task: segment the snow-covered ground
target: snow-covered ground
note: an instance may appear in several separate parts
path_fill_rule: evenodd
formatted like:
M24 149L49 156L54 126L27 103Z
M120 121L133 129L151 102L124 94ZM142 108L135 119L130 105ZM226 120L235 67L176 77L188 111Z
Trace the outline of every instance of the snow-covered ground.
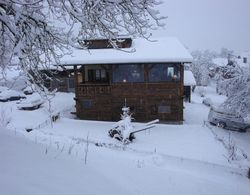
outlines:
M201 89L197 88L192 97L191 103L185 103L184 116L185 120L183 125L173 125L157 124L155 128L137 134L135 142L124 146L116 140L111 139L107 134L108 130L112 127L113 122L103 122L76 120L70 113L74 108L74 94L57 93L51 104L51 110L55 113L60 112L60 119L51 125L48 115L48 104L43 104L40 109L32 111L18 110L16 102L0 102L0 111L2 118L11 119L7 128L0 128L0 194L82 194L186 194L250 194L250 181L247 177L247 172L250 165L250 133L241 133L228 131L211 126L206 123L209 107L202 104L203 98L198 94L203 93L212 100L216 106L225 100L225 96L220 96L215 93L214 86ZM35 130L28 133L24 130L31 127ZM143 124L135 123L136 127ZM234 154L232 159L232 151Z

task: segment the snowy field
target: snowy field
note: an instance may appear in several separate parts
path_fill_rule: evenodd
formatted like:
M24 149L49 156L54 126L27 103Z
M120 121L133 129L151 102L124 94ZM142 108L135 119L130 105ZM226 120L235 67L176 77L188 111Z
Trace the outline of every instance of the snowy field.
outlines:
M7 128L0 128L0 194L6 195L13 194L23 195L46 194L60 195L65 194L113 194L122 195L177 194L205 194L210 195L223 194L232 195L236 194L245 195L250 195L250 181L247 177L247 172L250 165L250 132L241 133L224 130L210 125L206 122L209 108L201 103L203 99L199 94L203 93L212 100L216 106L225 100L225 96L220 96L215 93L214 87L207 87L202 89L198 87L192 97L192 103L185 103L184 116L185 120L183 125L173 125L157 124L155 128L137 134L135 142L124 146L116 140L109 138L107 132L112 126L113 122L103 122L76 120L70 113L74 108L74 94L57 93L50 108L55 113L60 112L60 119L51 125L48 116L48 104L44 104L40 109L32 111L18 110L16 102L0 102L0 112L1 118L10 119ZM28 133L26 128L33 128L34 130ZM143 124L135 123L136 127Z

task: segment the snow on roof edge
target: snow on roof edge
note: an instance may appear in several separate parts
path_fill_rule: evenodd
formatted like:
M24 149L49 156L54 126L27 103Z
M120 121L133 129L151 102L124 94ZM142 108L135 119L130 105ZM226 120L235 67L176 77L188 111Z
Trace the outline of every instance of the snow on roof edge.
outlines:
M73 54L65 56L61 59L61 64L65 66L79 65L90 64L114 64L121 63L119 64L134 63L164 63L168 62L191 63L193 60L193 58L186 48L179 42L179 40L174 37L167 37L163 38L158 38L157 41L149 41L145 39L134 39L133 42L132 47L128 49L119 50L113 49L91 49L87 51L85 50L73 49Z

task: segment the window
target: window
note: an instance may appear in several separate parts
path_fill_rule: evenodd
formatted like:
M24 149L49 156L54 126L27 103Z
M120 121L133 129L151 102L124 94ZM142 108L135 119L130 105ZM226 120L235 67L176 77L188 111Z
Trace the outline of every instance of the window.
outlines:
M88 72L88 81L91 82L108 82L108 76L106 70L102 69L89 69Z
M144 66L142 65L132 65L126 64L124 65L118 65L114 67L113 72L113 82L144 82Z
M149 82L159 82L166 81L179 80L180 76L180 74L179 67L174 65L166 64L153 64L149 71Z
M69 79L68 77L68 88L75 88L75 86L74 82L75 82L74 78L70 77Z
M93 107L93 101L91 100L82 100L82 107L86 109L89 109Z
M170 106L158 106L158 113L161 114L167 114L171 113L171 109Z

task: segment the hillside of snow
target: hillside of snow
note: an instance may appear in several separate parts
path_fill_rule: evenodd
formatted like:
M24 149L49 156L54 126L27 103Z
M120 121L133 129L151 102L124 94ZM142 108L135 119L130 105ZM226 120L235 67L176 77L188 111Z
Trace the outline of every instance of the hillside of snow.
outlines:
M1 117L9 119L10 123L5 127L0 127L0 195L21 194L25 195L34 194L51 194L55 195L70 194L116 194L120 195L137 194L149 195L154 194L179 194L190 194L195 195L205 194L209 195L224 194L232 195L237 194L246 195L250 194L250 181L247 177L247 172L250 165L250 132L242 133L224 130L210 125L206 122L209 108L201 103L204 98L199 95L201 91L208 97L212 99L215 104L219 104L225 100L225 96L218 96L215 92L214 87L207 87L202 89L197 88L192 97L191 103L185 103L184 116L185 120L183 125L175 125L157 124L155 128L136 134L136 139L132 144L124 145L109 137L107 133L115 122L109 122L87 121L74 119L70 112L74 110L74 94L68 93L57 93L52 100L51 109L55 112L60 112L60 119L51 125L48 115L48 104L43 104L40 109L32 111L18 110L16 102L0 102ZM230 139L235 147L235 159L230 158ZM31 132L27 133L26 128L33 128ZM135 123L137 127L143 123Z

